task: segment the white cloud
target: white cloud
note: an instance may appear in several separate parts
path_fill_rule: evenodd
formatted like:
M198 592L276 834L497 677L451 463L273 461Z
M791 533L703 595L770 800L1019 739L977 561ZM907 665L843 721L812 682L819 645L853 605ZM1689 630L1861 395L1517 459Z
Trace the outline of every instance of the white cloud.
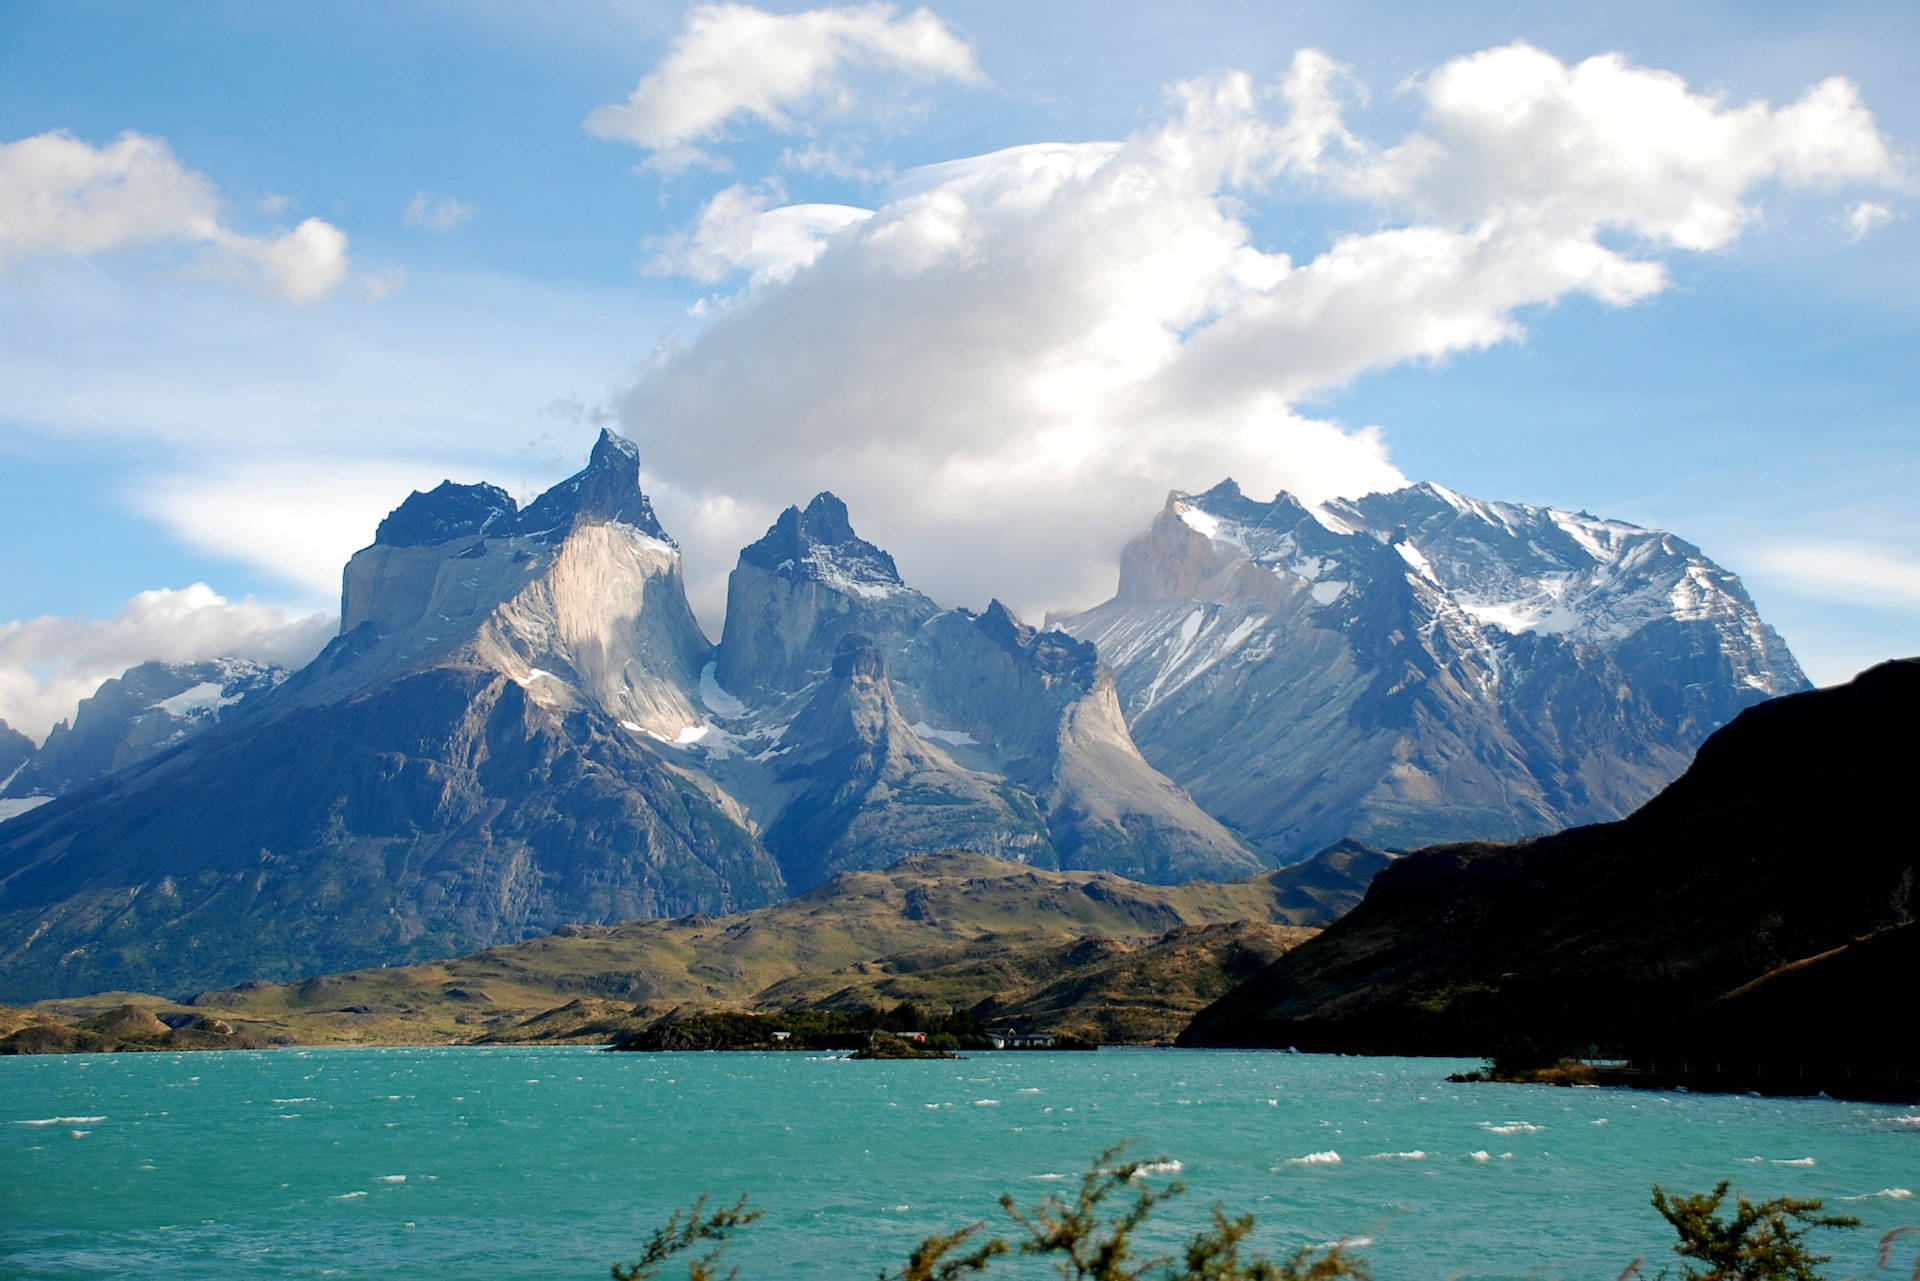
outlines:
M310 302L326 295L346 277L348 239L336 226L310 217L291 230L274 236L249 236L230 229L219 218L219 194L208 179L181 166L164 140L128 132L101 149L60 130L0 145L0 268L29 257L44 255L73 257L108 253L140 245L169 243L202 246L209 257L204 267L215 274L239 276L272 295L293 302Z
M1851 241L1858 243L1875 229L1894 220L1896 215L1892 207L1883 202L1861 200L1850 203L1843 212L1840 220Z
M598 107L586 119L586 129L597 137L628 141L652 153L648 164L668 172L719 162L697 145L719 138L736 118L749 117L783 133L802 129L792 113L812 110L849 114L858 98L845 73L858 67L972 84L983 80L970 46L927 8L902 16L889 4L821 8L794 14L773 14L741 4L707 4L695 6L658 67L644 75L625 103Z
M789 205L771 209L772 197L737 185L718 192L703 207L692 230L661 241L647 265L649 271L661 274L677 273L705 283L716 283L737 271L748 271L752 285L783 281L819 256L834 233L873 216L869 210L830 204Z
M1232 73L1175 86L1166 118L1119 142L1032 145L906 172L870 215L798 205L779 208L741 186L720 193L656 262L704 281L747 277L689 343L654 362L623 401L623 421L642 446L710 617L739 532L823 487L846 497L863 531L890 546L909 575L946 602L978 604L997 591L1024 608L1092 602L1110 590L1115 553L1173 487L1202 487L1230 474L1259 496L1283 487L1309 499L1401 484L1379 435L1309 418L1297 406L1370 370L1474 350L1521 336L1524 311L1580 293L1622 307L1666 288L1665 254L1725 247L1753 221L1753 202L1766 184L1819 188L1899 179L1885 145L1851 85L1828 80L1788 107L1734 106L1689 91L1677 77L1607 56L1571 66L1519 44L1453 61L1418 83L1426 107L1417 133L1383 146L1354 135L1342 113L1357 87L1331 58L1307 50L1274 90ZM1355 229L1306 261L1256 245L1248 217L1280 218L1297 198L1359 200Z
M71 718L79 700L94 693L101 682L147 660L190 662L233 655L288 666L302 665L317 653L337 629L337 617L325 614L301 615L250 600L231 603L201 582L182 589L160 589L138 593L111 619L49 616L0 623L0 718L38 742L58 720Z
M1523 42L1453 60L1418 84L1426 108L1424 129L1348 176L1353 186L1420 211L1447 227L1511 222L1541 234L1590 238L1599 229L1623 230L1653 246L1709 251L1729 245L1758 214L1749 197L1766 180L1806 188L1898 180L1897 166L1856 88L1843 78L1828 79L1782 109L1758 101L1739 106L1691 90L1677 74L1633 65L1619 54L1604 54L1570 66Z
M1784 578L1795 592L1813 599L1909 611L1920 610L1920 555L1854 542L1815 542L1760 548L1753 556L1755 570Z
M420 191L413 196L403 211L402 221L405 226L434 231L447 231L471 219L477 211L474 206L449 196Z

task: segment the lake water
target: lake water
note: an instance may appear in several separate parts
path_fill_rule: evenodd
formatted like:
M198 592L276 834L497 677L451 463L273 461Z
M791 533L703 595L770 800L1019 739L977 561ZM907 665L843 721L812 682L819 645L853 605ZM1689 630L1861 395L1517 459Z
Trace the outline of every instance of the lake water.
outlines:
M1104 1050L1091 1054L980 1054L963 1061L861 1063L795 1054L615 1055L588 1049L508 1047L0 1058L0 1273L10 1277L368 1277L603 1278L612 1260L633 1258L648 1229L704 1190L723 1200L745 1192L767 1213L729 1252L744 1281L775 1277L871 1278L929 1233L997 1215L1002 1191L1026 1202L1068 1187L1102 1147L1133 1138L1135 1154L1176 1160L1190 1191L1161 1217L1170 1233L1200 1225L1212 1201L1258 1216L1260 1245L1273 1252L1352 1235L1382 1281L1519 1277L1612 1278L1642 1254L1650 1276L1669 1259L1670 1232L1647 1203L1651 1184L1700 1191L1725 1178L1752 1197L1818 1196L1867 1220L1865 1229L1830 1236L1833 1276L1907 1276L1915 1238L1904 1239L1894 1274L1874 1271L1878 1236L1919 1218L1920 1107L1445 1083L1456 1062L1199 1051Z

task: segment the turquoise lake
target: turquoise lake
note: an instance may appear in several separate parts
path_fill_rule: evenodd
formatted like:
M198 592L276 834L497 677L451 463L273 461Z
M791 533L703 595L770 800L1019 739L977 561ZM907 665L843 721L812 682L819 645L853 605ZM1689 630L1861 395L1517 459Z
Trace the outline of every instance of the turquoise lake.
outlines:
M1650 1276L1671 1259L1669 1230L1647 1203L1652 1183L1692 1192L1726 1179L1752 1197L1815 1196L1866 1220L1859 1231L1827 1234L1832 1276L1908 1276L1916 1238L1903 1238L1891 1273L1874 1268L1880 1234L1920 1220L1920 1109L1827 1101L1447 1084L1460 1062L1227 1052L1105 1049L1092 1054L979 1054L962 1061L861 1063L799 1054L614 1055L587 1048L303 1049L0 1059L0 1266L6 1277L364 1277L605 1278L610 1262L632 1258L650 1228L703 1191L728 1201L744 1192L765 1212L728 1253L744 1281L773 1277L872 1278L929 1233L997 1216L1002 1191L1025 1203L1068 1188L1104 1146L1130 1138L1134 1155L1175 1161L1190 1190L1158 1219L1170 1239L1202 1223L1212 1202L1257 1215L1259 1245L1271 1252L1356 1236L1379 1281L1446 1278L1614 1278L1638 1255Z

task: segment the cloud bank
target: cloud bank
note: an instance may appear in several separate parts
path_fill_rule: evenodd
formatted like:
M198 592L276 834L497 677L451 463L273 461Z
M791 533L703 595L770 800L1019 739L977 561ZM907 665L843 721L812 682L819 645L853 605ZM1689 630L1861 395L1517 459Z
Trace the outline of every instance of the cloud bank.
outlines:
M182 589L160 589L138 593L111 619L43 616L23 621L0 622L0 719L39 742L56 721L72 717L77 701L92 694L102 682L146 660L193 662L229 655L297 667L312 659L333 635L338 620L329 614L298 615L254 601L230 602L201 582Z
M348 274L347 236L319 218L307 218L291 230L272 236L247 236L221 222L219 193L208 179L181 166L164 140L131 132L98 149L66 132L54 131L0 145L0 268L36 255L75 257L109 253L141 245L168 243L201 248L200 270L239 279L272 296L295 303L313 302L329 294Z
M697 145L719 139L732 122L747 117L784 134L803 130L800 113L847 114L858 98L847 73L860 69L885 71L925 80L982 81L971 47L924 7L902 17L890 4L824 8L784 16L737 4L696 5L660 65L641 79L625 103L601 106L586 117L586 129L597 137L630 142L650 152L648 166L670 173L695 166L725 167L719 157Z
M1871 116L1848 81L1826 80L1787 105L1731 104L1613 54L1570 65L1517 43L1453 60L1411 85L1423 112L1413 133L1381 145L1346 123L1357 86L1331 57L1305 50L1278 86L1229 73L1175 85L1160 119L1121 141L1023 146L905 173L873 210L772 203L739 185L718 193L683 235L657 248L654 266L737 289L708 300L704 329L653 363L620 402L623 427L640 442L709 620L736 550L783 506L829 487L848 500L861 531L889 546L909 576L946 602L978 605L995 592L1027 610L1094 602L1110 592L1116 551L1173 488L1204 487L1229 474L1262 497L1282 487L1310 500L1403 484L1379 434L1312 418L1299 407L1367 372L1414 360L1437 361L1523 336L1526 312L1575 295L1625 307L1666 289L1668 255L1725 248L1756 222L1762 192L1904 182ZM1299 256L1260 244L1254 225L1286 233L1290 210L1310 201L1344 206L1350 230Z

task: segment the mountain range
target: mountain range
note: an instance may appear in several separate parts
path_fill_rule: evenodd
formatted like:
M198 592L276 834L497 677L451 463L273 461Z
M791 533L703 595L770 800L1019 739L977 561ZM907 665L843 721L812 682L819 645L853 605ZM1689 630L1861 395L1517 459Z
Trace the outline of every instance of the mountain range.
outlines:
M831 493L787 510L738 557L718 645L704 636L686 600L679 552L640 487L638 451L609 431L581 471L522 507L496 486L445 484L402 501L344 569L341 634L302 671L226 677L136 668L36 751L0 736L18 760L12 784L61 794L0 826L0 998L120 989L168 992L451 956L575 923L743 911L911 855L962 847L1048 869L1093 870L1158 882L1243 877L1356 835L1401 846L1439 834L1502 837L1623 813L1682 769L1694 743L1745 705L1806 682L1734 578L1671 535L1545 509L1478 503L1430 485L1309 509L1283 494L1261 505L1227 483L1196 497L1178 494L1125 554L1116 600L1036 630L1003 606L944 608L910 585Z
M1579 513L1467 498L1433 484L1308 506L1285 494L1257 503L1228 481L1196 496L1175 492L1147 530L1125 548L1115 599L1056 624L1091 643L1114 670L1127 721L1143 753L1209 811L1277 861L1290 861L1346 835L1399 849L1458 839L1510 839L1625 815L1681 772L1705 736L1756 701L1810 687L1781 638L1761 620L1740 581L1677 536Z

